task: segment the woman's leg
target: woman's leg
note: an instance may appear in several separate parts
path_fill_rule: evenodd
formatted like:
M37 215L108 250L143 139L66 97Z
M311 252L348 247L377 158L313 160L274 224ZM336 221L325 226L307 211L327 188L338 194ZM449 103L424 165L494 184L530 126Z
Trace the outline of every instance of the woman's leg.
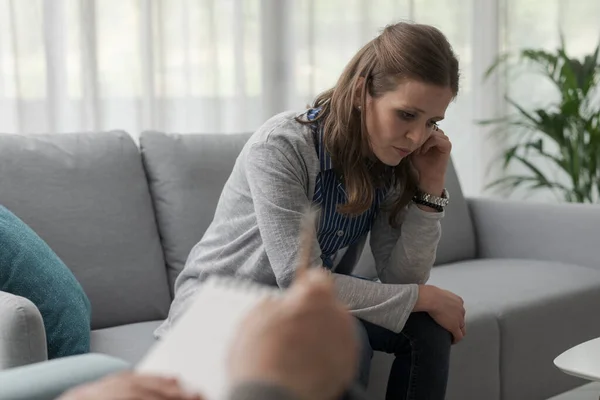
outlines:
M373 354L366 329L362 323L362 321L357 319L356 326L357 336L360 348L358 364L358 369L354 384L355 386L359 386L366 391L369 380L371 361ZM355 400L355 397L351 391L348 391L342 396L342 400Z
M373 354L373 350L371 346L369 336L366 328L361 320L358 320L357 324L357 331L359 342L360 347L359 360L359 370L357 374L357 383L361 386L366 389L368 387L371 363L372 358Z
M448 376L450 351L452 338L450 333L438 324L426 313L412 313L402 331L398 334L368 322L361 320L366 330L373 350L394 354L396 358L393 363L389 377L386 398L388 400L444 400Z

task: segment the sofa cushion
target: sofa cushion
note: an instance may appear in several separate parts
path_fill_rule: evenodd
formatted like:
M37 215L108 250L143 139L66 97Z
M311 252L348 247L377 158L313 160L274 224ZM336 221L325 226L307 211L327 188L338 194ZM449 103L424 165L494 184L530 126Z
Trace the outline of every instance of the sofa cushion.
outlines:
M474 306L469 308L467 316L468 334L462 341L452 347L450 366L450 372L446 396L446 400L484 399L489 400L500 400L500 374L499 370L500 344L500 332L495 316L484 308ZM371 370L369 389L370 398L374 400L384 400L390 368L394 357L383 353L375 353Z
M230 175L238 155L250 134L226 135L190 135L168 134L156 132L143 132L140 141L143 159L147 172L157 216L172 288L177 276L184 266L191 249L201 238L213 219L216 206L224 185Z
M48 359L88 353L90 345L90 329L91 307L88 299L79 283L68 268L44 241L20 219L4 207L0 205L0 290L29 299L39 310L43 320L46 334Z
M92 304L92 327L97 328L142 321L160 319L166 317L170 302L165 266L150 196L138 149L128 134L117 131L87 134L0 135L0 202L21 218L41 236L72 271L84 289Z
M162 321L147 321L149 322L136 323L115 327L96 330L92 331L91 336L91 351L109 355L122 359L133 365L140 361L150 348L156 342L153 334L154 330L160 325Z
M497 317L501 335L500 360L503 399L515 400L551 397L583 383L583 381L560 372L553 364L553 359L564 351L575 345L600 335L600 318L593 317L600 314L600 271L574 265L552 262L512 259L488 259L453 264L433 269L430 283L451 290L464 298L468 314L472 307L484 308ZM467 326L468 336L471 328Z

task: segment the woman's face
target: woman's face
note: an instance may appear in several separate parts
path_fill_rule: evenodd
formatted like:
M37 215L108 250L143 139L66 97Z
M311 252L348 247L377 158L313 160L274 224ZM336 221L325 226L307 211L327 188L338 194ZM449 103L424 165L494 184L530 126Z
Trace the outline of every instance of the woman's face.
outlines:
M397 166L402 159L408 156L426 142L434 130L434 125L443 119L447 108L453 97L453 93L449 87L443 87L424 83L414 80L403 80L395 89L375 98L367 95L366 114L366 122L371 148L376 157L383 163L389 166Z

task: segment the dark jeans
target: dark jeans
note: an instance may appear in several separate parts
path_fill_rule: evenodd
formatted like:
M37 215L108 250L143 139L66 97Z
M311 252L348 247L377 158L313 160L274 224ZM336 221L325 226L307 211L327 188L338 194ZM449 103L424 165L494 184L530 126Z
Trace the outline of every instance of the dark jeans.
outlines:
M362 326L360 331L362 349L360 359L359 382L366 387L368 383L371 359L374 351L381 351L395 355L388 381L386 400L439 400L444 399L446 390L449 368L449 361L452 338L451 334L439 325L426 313L412 313L407 321L403 330L398 334L363 320L359 320Z

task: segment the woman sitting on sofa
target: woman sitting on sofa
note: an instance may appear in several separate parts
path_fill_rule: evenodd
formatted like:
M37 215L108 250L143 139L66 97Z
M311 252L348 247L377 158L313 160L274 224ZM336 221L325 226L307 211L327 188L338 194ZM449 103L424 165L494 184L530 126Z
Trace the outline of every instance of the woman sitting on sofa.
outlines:
M194 293L210 274L229 275L286 288L293 279L302 217L308 208L318 207L320 212L312 265L332 271L338 295L357 319L361 332L363 349L359 379L366 386L372 350L388 352L396 356L388 382L387 399L444 399L447 381L451 343L461 340L465 334L465 312L461 297L427 283L441 233L440 223L449 197L443 184L451 150L450 140L438 126L449 104L458 93L458 62L445 36L432 26L399 23L387 27L352 58L334 87L318 96L311 108L304 112L288 112L276 115L259 128L244 147L224 188L212 223L201 240L192 250L185 267L176 282L176 293L169 317L156 333L159 338L187 308ZM360 256L368 234L380 283L350 275Z

